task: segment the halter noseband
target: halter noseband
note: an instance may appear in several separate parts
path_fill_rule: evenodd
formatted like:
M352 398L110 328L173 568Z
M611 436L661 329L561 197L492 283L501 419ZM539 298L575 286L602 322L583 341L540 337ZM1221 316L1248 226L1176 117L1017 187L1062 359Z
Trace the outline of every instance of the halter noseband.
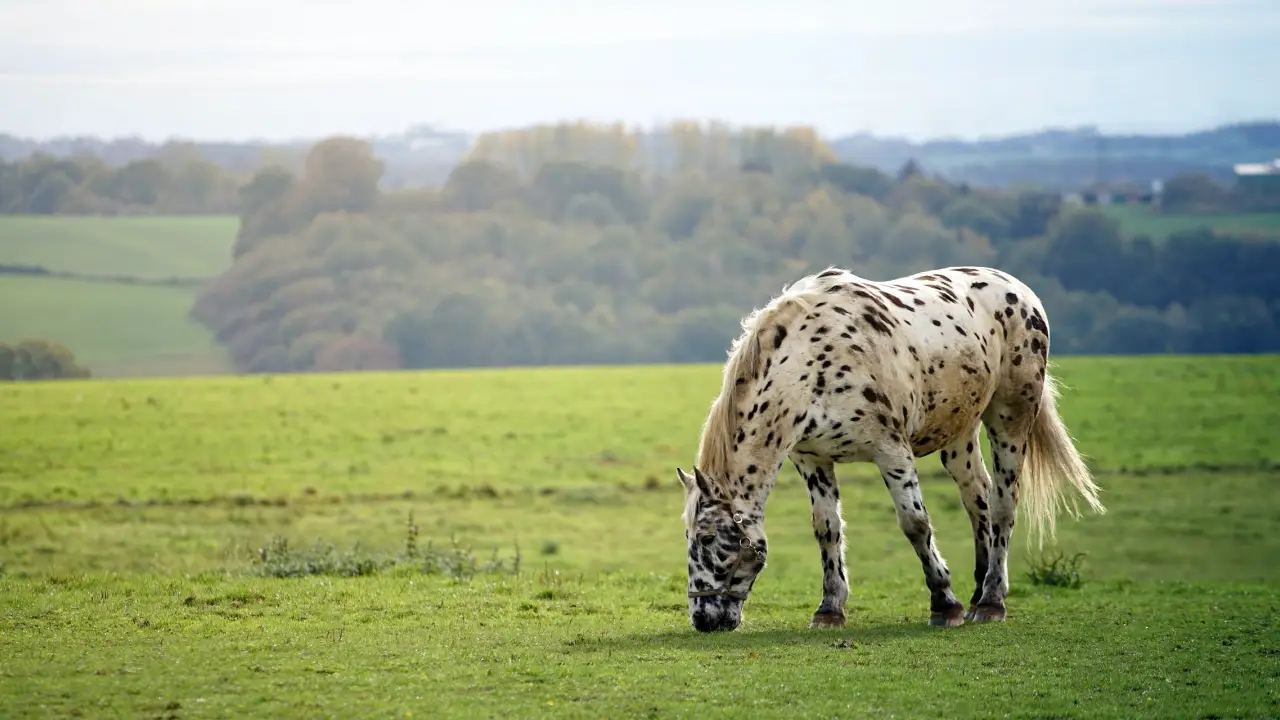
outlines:
M710 590L690 591L688 594L690 598L720 596L726 596L738 600L745 601L748 594L744 591L738 592L730 589L737 571L748 558L756 558L757 552L746 533L743 523L743 517L741 513L735 513L732 517L735 524L742 531L743 536L740 540L740 548L735 560L729 569L723 588Z

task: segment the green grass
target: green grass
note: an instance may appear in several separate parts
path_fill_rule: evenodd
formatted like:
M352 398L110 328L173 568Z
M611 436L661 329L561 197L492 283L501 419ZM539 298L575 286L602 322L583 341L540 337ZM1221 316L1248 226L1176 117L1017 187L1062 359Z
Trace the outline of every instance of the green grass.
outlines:
M96 376L195 371L213 372L226 367L224 352L215 346L208 330L187 317L197 290L189 287L150 286L25 276L0 276L0 338L11 343L30 337L55 340L69 347L81 363L89 366Z
M1220 232L1242 231L1280 238L1280 213L1249 213L1210 215L1195 215L1163 214L1145 206L1129 205L1110 205L1103 208L1106 213L1121 222L1124 234L1128 236L1146 235L1157 241L1162 240L1175 232L1207 227Z
M144 217L0 216L0 264L35 265L55 271L94 275L109 275L156 279L174 277L213 277L225 271L231 264L231 253L239 221L235 216L150 216Z
M11 343L30 336L62 342L98 377L191 375L225 373L230 367L224 351L215 347L210 332L187 318L197 291L191 287L152 286L7 275L0 276L0 339ZM41 266L53 271L86 275L160 280L170 278L208 278L228 269L238 221L234 216L136 217L0 216L0 264Z
M673 481L675 465L689 466L709 400L719 387L719 367L686 365L669 367L559 368L519 371L463 371L208 378L195 386L171 380L0 386L10 426L0 439L0 504L50 500L199 499L235 493L296 496L309 488L330 493L421 493L459 486L509 488ZM1280 362L1273 356L1183 358L1158 356L1139 359L1062 359L1054 364L1067 387L1062 413L1094 465L1101 469L1250 469L1280 464L1280 445L1260 427L1280 428ZM851 465L841 472L871 478L871 465ZM928 472L940 472L940 463L931 457L921 464Z
M0 438L0 716L379 717L1264 717L1280 715L1280 584L1274 558L1280 555L1280 452L1271 437L1280 423L1280 357L1186 358L1063 359L1063 414L1098 471L1109 513L1059 522L1058 549L1084 555L1079 589L1031 583L1029 550L1016 539L1010 561L1013 587L1007 623L940 630L927 627L928 592L881 483L860 465L840 468L852 590L847 628L812 632L805 626L820 597L821 574L804 488L788 464L768 506L769 565L754 588L743 627L731 634L699 635L687 623L678 463L687 468L720 368L708 366L331 375L31 384L0 387L7 425ZM410 512L417 526L418 560L361 577L264 578L258 551L282 536L298 551L329 542L344 567L405 553ZM954 485L929 457L920 463L938 542L966 599L971 587L971 534ZM421 572L420 559L452 541L520 572Z

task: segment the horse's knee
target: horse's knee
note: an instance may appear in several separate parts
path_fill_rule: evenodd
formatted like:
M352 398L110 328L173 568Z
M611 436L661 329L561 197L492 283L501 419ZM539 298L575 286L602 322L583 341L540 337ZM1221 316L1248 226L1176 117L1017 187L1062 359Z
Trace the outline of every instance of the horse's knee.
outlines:
M909 508L911 509L900 509L897 515L899 527L904 534L913 544L926 543L931 539L932 531L930 520L927 514L923 509Z

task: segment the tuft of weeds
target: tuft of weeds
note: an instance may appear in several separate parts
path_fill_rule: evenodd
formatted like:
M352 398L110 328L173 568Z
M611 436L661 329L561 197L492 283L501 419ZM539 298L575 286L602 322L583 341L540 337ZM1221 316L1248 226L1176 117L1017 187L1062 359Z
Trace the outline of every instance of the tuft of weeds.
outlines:
M1050 554L1042 552L1038 558L1029 558L1027 562L1029 567L1027 575L1032 584L1077 589L1081 586L1082 582L1080 571L1080 566L1086 554L1081 552L1068 557L1061 550Z
M348 551L342 551L327 543L318 543L309 548L292 548L285 537L274 536L267 546L259 549L255 565L258 574L273 577L300 577L318 575L350 577L371 575L393 563L393 559L376 557L362 550L358 544Z
M356 577L391 571L403 573L444 576L458 580L466 580L478 575L501 574L519 575L521 555L518 543L511 558L500 558L496 547L491 558L482 561L469 546L464 545L453 535L448 546L436 547L430 540L424 548L418 545L418 529L410 512L407 524L404 551L394 555L379 555L361 548L358 543L349 550L341 550L330 543L317 543L309 548L294 548L282 536L274 536L268 545L258 550L254 563L254 574L272 577L300 577L318 575Z

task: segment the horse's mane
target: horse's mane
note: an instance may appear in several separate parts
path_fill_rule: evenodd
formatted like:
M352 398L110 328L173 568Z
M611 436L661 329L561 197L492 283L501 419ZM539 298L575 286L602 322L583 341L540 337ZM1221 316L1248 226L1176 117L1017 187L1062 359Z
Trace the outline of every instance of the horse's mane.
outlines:
M764 358L782 341L780 336L770 339L767 348L762 345L761 336L765 330L779 325L791 315L787 310L800 309L807 311L810 307L807 296L810 288L804 279L786 289L763 308L755 310L741 321L743 333L732 343L723 372L722 388L712 405L703 427L700 439L697 466L712 482L725 489L730 486L729 467L733 452L733 441L738 429L738 407L751 382L759 376Z

